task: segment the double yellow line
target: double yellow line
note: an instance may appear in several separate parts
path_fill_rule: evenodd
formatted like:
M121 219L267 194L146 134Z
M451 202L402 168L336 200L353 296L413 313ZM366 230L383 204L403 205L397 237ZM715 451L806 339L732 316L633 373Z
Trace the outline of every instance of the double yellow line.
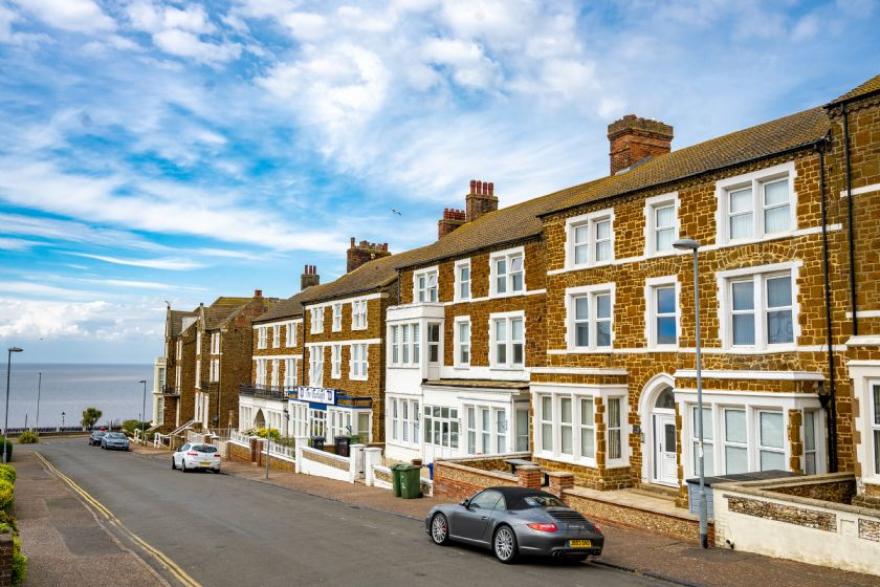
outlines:
M177 564L163 553L149 544L129 529L107 508L70 478L64 474L38 452L34 451L36 456L50 473L56 476L66 484L89 505L105 518L108 523L114 526L132 541L154 558L185 587L201 587L201 585Z

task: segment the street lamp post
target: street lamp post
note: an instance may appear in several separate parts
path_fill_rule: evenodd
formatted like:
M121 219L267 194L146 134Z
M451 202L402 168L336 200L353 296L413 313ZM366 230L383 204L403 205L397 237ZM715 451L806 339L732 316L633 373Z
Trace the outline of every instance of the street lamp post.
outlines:
M64 431L65 425L65 418L66 414L63 410L61 414L62 420L62 432Z
M139 425L141 428L142 437L145 437L145 429L143 428L146 417L145 407L146 403L146 388L147 380L140 380L139 383L143 384L142 409L142 414ZM141 439L144 440L144 438Z
M6 442L8 442L7 436L8 424L9 400L10 395L11 373L11 359L12 353L23 352L23 348L15 347L8 348L7 367L6 395L5 402L5 408L3 432L4 442L2 460L3 464L7 464L7 451Z
M38 390L37 399L36 416L35 427L38 432L39 430L39 417L41 394L41 386L42 372L38 372Z
M686 238L678 240L673 243L674 248L691 252L693 261L695 329L695 363L697 394L697 411L699 415L697 419L699 494L699 524L700 540L702 548L708 548L708 521L707 502L705 485L704 452L703 399L701 353L699 274L698 251L700 244L695 240Z

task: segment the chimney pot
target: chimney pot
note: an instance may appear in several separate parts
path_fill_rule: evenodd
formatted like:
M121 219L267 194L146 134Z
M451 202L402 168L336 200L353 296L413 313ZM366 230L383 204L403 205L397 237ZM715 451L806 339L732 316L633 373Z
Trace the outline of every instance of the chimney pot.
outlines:
M261 298L262 296L262 290L260 289L255 289L254 293L254 297L257 298Z

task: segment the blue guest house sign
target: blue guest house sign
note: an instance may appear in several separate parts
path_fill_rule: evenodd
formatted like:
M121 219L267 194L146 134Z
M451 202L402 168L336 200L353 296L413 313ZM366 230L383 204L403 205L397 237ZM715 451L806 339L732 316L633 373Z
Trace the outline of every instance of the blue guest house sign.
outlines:
M335 404L335 394L336 390L331 388L324 388L314 387L300 386L295 389L299 400L304 401L331 405Z

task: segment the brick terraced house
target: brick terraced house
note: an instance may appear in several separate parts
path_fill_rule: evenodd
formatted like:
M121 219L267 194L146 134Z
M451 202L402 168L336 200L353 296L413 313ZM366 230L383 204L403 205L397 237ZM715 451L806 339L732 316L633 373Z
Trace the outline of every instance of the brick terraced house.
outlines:
M304 352L303 382L290 402L291 426L295 436L321 437L330 443L336 435L360 434L363 442L383 442L384 436L385 346L384 341L386 310L398 299L396 263L417 251L391 256L386 245L363 242L356 244L353 238L348 253L348 272L333 282L314 286L298 295L303 308Z
M266 427L276 429L285 437L296 436L289 423L288 398L304 382L303 353L305 338L303 326L303 308L299 300L301 293L281 301L253 320L252 353L253 366L250 384L241 386L239 396L239 429L245 431ZM301 291L320 282L316 266L307 265L301 277Z
M672 126L630 115L608 126L611 160L609 176L497 211L491 184L472 183L466 212L448 208L439 223L439 240L405 262L398 262L400 302L389 308L387 336L387 454L391 459L433 458L518 451L526 446L543 469L572 472L578 485L604 490L642 485L668 486L685 497L685 480L696 475L696 421L701 417L706 434L706 475L775 470L809 473L854 469L861 477L860 492L871 499L880 479L880 366L878 362L877 257L879 233L874 205L880 173L877 77L824 108L815 108L672 152ZM691 256L671 246L683 236L699 241L702 342L704 353L704 412L696 413L694 304ZM521 414L530 396L531 434L524 435Z
M529 451L529 372L546 363L545 298L546 269L542 225L536 214L544 210L545 200L537 199L499 210L493 183L472 181L465 199L465 210L446 209L438 225L438 240L407 260L398 260L400 303L389 308L387 317L386 456L393 460L422 459L426 462L459 456Z
M169 306L166 310L164 354L163 360L166 376L164 384L160 387L161 399L154 398L155 411L162 413L160 429L168 432L193 419L194 410L195 342L195 330L194 325L198 319L198 310L186 311L172 310Z
M237 428L239 412L238 403L240 386L251 382L253 319L265 313L278 299L262 297L262 290L255 290L253 298L220 298L208 307L200 306L196 325L195 342L194 420L202 429L213 431Z

